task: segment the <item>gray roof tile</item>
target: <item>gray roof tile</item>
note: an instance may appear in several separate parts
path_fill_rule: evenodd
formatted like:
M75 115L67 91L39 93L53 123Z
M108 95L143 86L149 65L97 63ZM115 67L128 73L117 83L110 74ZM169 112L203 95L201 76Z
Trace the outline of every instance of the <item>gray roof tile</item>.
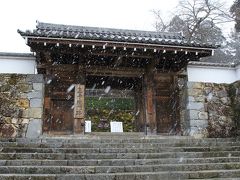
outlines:
M165 45L188 46L195 47L212 48L216 48L217 46L210 44L201 44L194 42L190 42L185 41L183 36L179 33L168 33L164 32L146 31L133 30L121 29L106 28L94 27L76 26L68 25L54 24L38 22L36 29L33 30L33 32L29 31L23 31L17 30L23 36L35 36L42 37L63 38L84 39L91 40L114 41L122 42L137 43L143 43L156 44Z
M194 61L190 61L188 64L188 65L201 66L216 67L229 67L227 68L231 67L235 67L237 65L233 64L222 63L212 62L203 62L199 61L201 62Z

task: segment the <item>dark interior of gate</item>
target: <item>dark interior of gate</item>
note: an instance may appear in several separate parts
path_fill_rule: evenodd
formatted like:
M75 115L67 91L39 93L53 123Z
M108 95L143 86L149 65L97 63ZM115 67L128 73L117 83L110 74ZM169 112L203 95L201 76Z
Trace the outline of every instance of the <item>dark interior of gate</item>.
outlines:
M66 134L79 133L83 132L84 120L91 120L93 123L93 131L109 131L109 121L123 121L124 131L135 132L143 132L147 130L151 133L160 133L175 134L180 131L179 99L178 78L184 70L189 61L197 61L202 57L211 55L213 46L209 45L203 45L185 41L181 34L177 33L161 33L157 32L113 29L63 25L43 23L39 23L34 31L19 32L25 39L32 51L36 53L38 73L44 74L46 79L45 88L44 113L43 129L45 133L58 134Z
M85 119L91 121L92 125L92 131L99 132L110 132L110 122L113 121L122 122L124 132L131 132L140 131L140 129L136 126L138 109L136 108L136 104L135 100L136 96L136 91L141 91L142 78L133 77L131 78L126 77L106 76L87 76L86 79L85 104L86 102L86 115Z

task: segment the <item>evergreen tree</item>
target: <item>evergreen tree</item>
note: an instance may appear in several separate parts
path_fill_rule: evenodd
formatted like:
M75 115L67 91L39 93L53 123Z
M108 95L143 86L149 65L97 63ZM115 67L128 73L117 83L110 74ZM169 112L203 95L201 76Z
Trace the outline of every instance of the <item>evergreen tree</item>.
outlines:
M235 22L235 28L237 32L240 32L240 0L235 0L234 4L232 5L230 11L234 17L235 19L236 24Z

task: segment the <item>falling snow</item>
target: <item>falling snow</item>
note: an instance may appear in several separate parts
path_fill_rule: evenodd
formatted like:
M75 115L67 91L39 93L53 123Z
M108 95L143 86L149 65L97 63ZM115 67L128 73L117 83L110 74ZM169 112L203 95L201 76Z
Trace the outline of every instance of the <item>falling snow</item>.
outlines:
M68 95L67 98L67 100L70 100L72 96L70 95Z
M49 79L47 82L47 84L50 84L52 81L52 79Z
M73 84L69 86L67 90L67 93L71 92L74 88L76 86Z
M182 157L181 156L178 162L181 163L182 163L184 158Z
M111 86L107 86L104 91L106 94L109 93L110 89L111 91Z
M139 110L138 110L135 115L137 116L140 112Z

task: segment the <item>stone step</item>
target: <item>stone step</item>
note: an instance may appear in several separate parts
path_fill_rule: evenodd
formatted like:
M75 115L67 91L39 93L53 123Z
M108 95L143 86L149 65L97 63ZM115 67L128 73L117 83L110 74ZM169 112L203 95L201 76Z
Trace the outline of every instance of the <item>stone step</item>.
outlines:
M234 142L212 143L162 143L92 143L94 142L90 143L89 142L85 143L39 143L26 143L6 142L1 142L0 147L18 147L39 148L147 148L152 148L171 147L213 147L211 146L218 147L219 147L240 146L240 142Z
M169 158L147 159L98 159L76 160L50 160L46 159L42 160L36 159L31 159L25 160L27 159L17 160L0 160L0 166L121 166L142 165L149 165L170 164L196 164L201 163L199 164L206 163L231 163L240 162L240 157L225 157L195 158L184 158L180 157L182 158Z
M191 180L239 180L240 178L210 178L198 179L200 178L196 179L195 178Z
M240 151L240 146L219 147L213 147L215 146L211 147L170 147L150 148L147 147L143 148L37 148L39 147L34 148L30 147L4 147L0 148L0 152L5 153L55 153L74 153L72 154L81 153L150 153L171 152L210 152L215 151L213 152L220 151Z
M12 139L0 139L0 179L47 179L58 179L111 180L134 180L179 179L231 178L236 178L240 177L240 142L238 138L230 139L197 139L186 137L167 137L145 136L137 134L131 135L115 134L111 137L109 133L98 135L90 135L67 137L44 137L37 139L26 139L22 138Z
M233 179L231 178L239 179L240 175L240 170L236 169L238 170L215 170L193 171L184 171L178 172L180 171L164 172L149 172L127 173L114 173L92 174L30 174L0 174L1 180L24 180L28 179L35 180L86 180L165 180L198 179L218 178L225 179Z
M213 163L209 164L169 164L155 165L121 166L0 166L0 172L3 174L58 174L87 174L108 173L112 173L145 172L152 172L175 171L189 171L212 170L222 170L226 169L230 170L232 169L237 170L235 169L240 169L240 163Z
M196 139L188 137L187 138L180 136L178 138L164 137L158 136L152 137L146 136L142 138L135 138L129 137L127 136L126 138L118 137L115 138L111 136L108 138L94 137L88 138L84 137L76 138L68 138L70 137L62 138L40 138L36 139L26 138L6 139L0 139L0 142L8 142L29 143L79 143L83 142L88 143L108 143L112 142L123 143L155 143L166 143L170 144L175 143L204 143L210 143L235 142L239 142L239 138L210 138Z
M240 155L240 151L220 151L216 152L174 152L152 153L81 153L77 154L65 153L0 153L0 159L4 160L21 159L51 159L62 160L67 159L71 160L90 159L145 159L166 158L193 158L214 157L239 157Z

